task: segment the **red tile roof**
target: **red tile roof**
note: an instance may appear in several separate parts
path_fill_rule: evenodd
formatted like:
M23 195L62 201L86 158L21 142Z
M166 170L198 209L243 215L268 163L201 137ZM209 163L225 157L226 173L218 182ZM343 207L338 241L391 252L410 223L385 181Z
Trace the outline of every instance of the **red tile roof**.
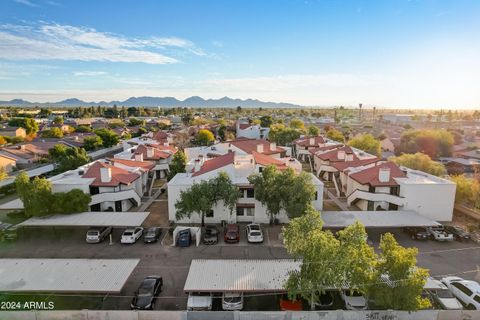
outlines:
M162 141L167 140L168 136L167 133L164 132L160 130L158 131L153 135L153 139L158 141Z
M276 168L282 169L286 169L287 167L284 162L266 155L253 151L252 154L256 163L265 166L274 165L278 167Z
M396 186L398 185L394 179L395 178L406 177L406 175L395 163L391 162L384 162L373 167L365 169L361 171L354 173L350 174L351 178L363 185L368 184L375 187L378 186ZM378 178L380 168L390 168L390 178L388 182L380 182Z
M137 154L143 154L143 159L146 160L156 160L165 159L169 158L172 154L171 153L160 150L156 147L143 145L138 145L138 146L133 155L132 154L132 159L134 159L136 153ZM148 155L147 149L152 147L153 151L153 156L148 158L147 153Z
M332 163L332 166L338 170L338 171L342 171L348 168L354 167L358 167L366 165L379 161L379 159L375 157L374 158L366 159L358 159L351 161L340 161Z
M337 149L343 146L344 145L328 145L326 146L310 148L307 150L312 154L314 154L319 151L325 151L330 150Z
M236 139L238 140L231 141L231 144L249 154L252 154L253 151L257 151L257 145L261 144L262 146L263 144L263 154L275 154L284 152L286 151L282 148L276 147L277 148L273 151L270 150L270 142L264 140L248 139Z
M235 154L234 152L230 152L226 154L209 160L205 160L205 161L198 172L193 172L192 177L198 176L206 173L223 167L234 163L234 158Z
M353 160L354 160L358 159L353 152L353 150L348 146L345 146L323 153L315 155L322 160L327 161L333 162L338 161L346 161L343 159L339 159L338 156L338 152L340 151L344 151L346 155L348 154L352 154L354 155Z
M93 186L108 186L113 187L117 186L121 184L127 185L131 183L140 177L140 175L128 171L103 162L97 161L89 167L86 173L81 177L86 178L92 178L96 179L90 184ZM111 172L111 180L108 182L102 182L101 177L101 168L110 168Z
M174 146L170 145L167 146L162 144L147 144L147 146L150 146L162 151L169 151L173 154L177 152L177 150Z
M154 168L155 167L155 163L150 161L139 161L126 159L112 158L107 158L107 160L113 163L117 163L122 164L126 166L133 167L138 167L148 171Z
M314 147L324 143L326 142L322 136L304 136L306 137L299 138L294 141L297 145L309 147ZM310 138L314 138L314 144L310 144Z
M247 123L242 123L240 124L239 125L239 129L244 130L250 127L251 125Z

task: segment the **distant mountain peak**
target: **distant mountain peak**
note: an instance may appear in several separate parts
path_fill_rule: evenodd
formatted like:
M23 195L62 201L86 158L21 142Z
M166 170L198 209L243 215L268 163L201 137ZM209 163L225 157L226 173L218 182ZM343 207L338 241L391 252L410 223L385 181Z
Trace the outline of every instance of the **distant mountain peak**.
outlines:
M234 107L238 106L256 108L291 108L300 107L300 105L285 103L265 102L255 99L234 99L227 96L217 99L205 99L199 96L192 96L183 100L179 100L174 97L160 97L142 96L140 97L131 97L123 101L116 101L86 102L76 98L70 98L58 102L38 103L34 103L20 99L15 99L8 101L0 101L0 105L5 106L21 106L25 107L32 106L52 106L59 107L66 106L70 107L75 106L90 106L94 105L111 106L115 105L119 106L132 107L203 107L209 108Z

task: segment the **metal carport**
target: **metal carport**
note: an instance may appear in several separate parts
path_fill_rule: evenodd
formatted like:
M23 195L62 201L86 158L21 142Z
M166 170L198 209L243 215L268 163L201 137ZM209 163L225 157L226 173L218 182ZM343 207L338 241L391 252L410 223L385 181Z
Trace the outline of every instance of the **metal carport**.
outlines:
M321 215L325 228L344 228L358 221L359 221L367 228L390 228L413 227L425 227L439 225L439 223L433 220L419 214L413 211L323 211Z
M248 259L235 259L231 260L217 259L193 259L190 266L189 271L184 288L184 292L216 292L220 293L227 292L285 292L284 285L289 276L290 272L299 270L301 262L290 259L270 259L266 260Z
M42 217L37 217L31 218L17 225L20 227L92 227L90 226L106 227L110 226L115 227L132 227L141 226L144 221L148 216L150 212L86 212L82 213L65 215L57 215Z
M64 292L87 293L119 293L141 259L0 259L0 292Z

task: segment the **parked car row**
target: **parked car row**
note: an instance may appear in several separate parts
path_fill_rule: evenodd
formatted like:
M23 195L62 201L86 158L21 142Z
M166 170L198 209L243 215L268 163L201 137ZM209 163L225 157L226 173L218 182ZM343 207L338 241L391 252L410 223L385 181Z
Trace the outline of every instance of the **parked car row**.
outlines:
M246 238L249 243L263 243L264 239L263 232L259 224L252 223L246 226ZM240 240L240 228L238 224L227 224L224 228L224 241L227 243L238 243ZM217 227L212 225L208 225L210 226L206 226L203 238L203 243L209 245L218 243L218 235L219 233Z
M122 234L120 239L120 243L125 244L132 244L139 240L143 234L144 238L144 243L152 243L157 242L160 237L161 233L161 229L158 227L152 227L145 229L141 227L136 227L134 228L128 228L124 230ZM112 227L92 227L87 231L86 236L86 243L98 243L102 242L112 233L113 229Z
M466 231L457 226L445 226L437 225L439 226L423 227L410 227L404 228L404 232L410 235L413 240L426 240L430 239L442 242L457 240L455 241L465 242L470 240L470 234Z

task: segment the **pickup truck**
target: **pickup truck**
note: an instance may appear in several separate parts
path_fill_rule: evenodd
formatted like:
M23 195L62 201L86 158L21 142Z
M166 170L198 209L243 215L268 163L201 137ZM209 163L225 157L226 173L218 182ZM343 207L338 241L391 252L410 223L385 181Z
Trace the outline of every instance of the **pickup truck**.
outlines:
M430 227L427 227L427 231L432 239L436 240L437 241L453 241L453 234L446 232L443 226L434 226Z

